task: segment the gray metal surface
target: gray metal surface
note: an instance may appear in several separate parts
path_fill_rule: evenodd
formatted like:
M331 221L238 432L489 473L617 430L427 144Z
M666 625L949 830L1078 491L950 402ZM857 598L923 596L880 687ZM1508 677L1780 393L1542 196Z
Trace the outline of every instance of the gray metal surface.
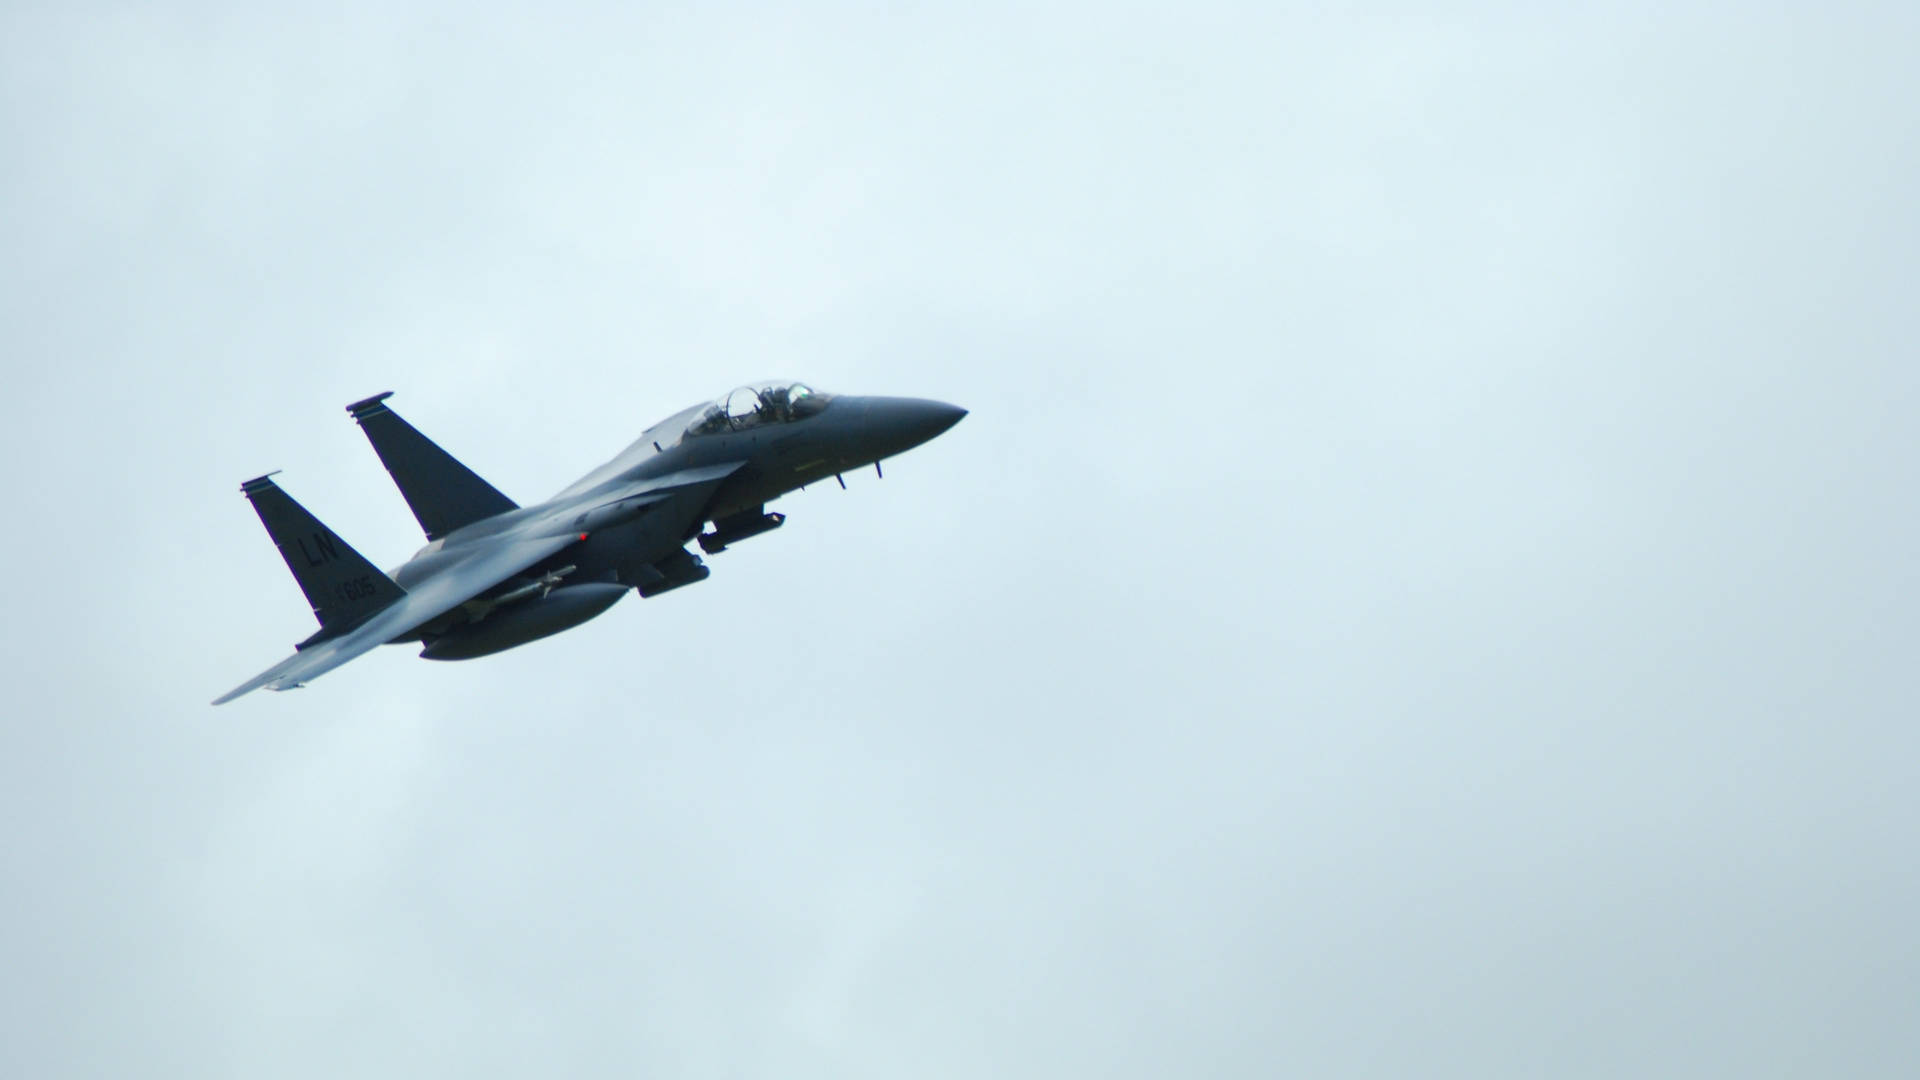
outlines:
M807 484L882 460L938 436L966 415L959 407L920 399L826 395L798 383L764 383L737 389L715 402L685 409L650 428L620 454L545 502L521 508L387 408L385 393L349 405L431 541L391 575L382 573L264 475L242 486L307 597L322 627L289 657L213 701L219 705L259 688L293 689L383 644L421 643L427 659L461 659L487 655L565 630L600 614L632 588L645 598L706 579L709 570L685 546L696 539L709 554L775 529L786 519L764 511L765 503Z

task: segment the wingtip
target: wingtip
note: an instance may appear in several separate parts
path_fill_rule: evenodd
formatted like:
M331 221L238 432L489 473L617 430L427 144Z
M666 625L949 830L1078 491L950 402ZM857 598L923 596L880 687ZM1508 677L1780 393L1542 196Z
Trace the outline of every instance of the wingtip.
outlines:
M256 690L268 683L272 672L270 671L236 687L212 701L210 705L217 706L222 705Z

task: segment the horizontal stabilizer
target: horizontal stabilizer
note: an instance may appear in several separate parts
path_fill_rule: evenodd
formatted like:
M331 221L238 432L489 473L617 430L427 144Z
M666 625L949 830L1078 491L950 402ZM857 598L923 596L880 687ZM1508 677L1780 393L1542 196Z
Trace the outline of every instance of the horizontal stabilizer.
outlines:
M385 643L418 639L420 626L579 541L576 533L556 536L469 545L459 550L455 562L415 585L414 589L342 633L312 640L296 653L213 701L216 706L260 688L282 691L298 687Z
M384 405L390 391L354 403L346 408L363 429L430 541L469 524L517 508L516 504Z

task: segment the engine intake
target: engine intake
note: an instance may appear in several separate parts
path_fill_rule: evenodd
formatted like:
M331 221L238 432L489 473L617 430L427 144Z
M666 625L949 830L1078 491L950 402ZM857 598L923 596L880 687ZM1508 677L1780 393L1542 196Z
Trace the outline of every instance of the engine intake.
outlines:
M776 529L784 523L785 515L778 513L745 513L714 520L714 532L702 534L699 538L700 547L708 554L714 554L724 550L732 543Z
M667 558L641 569L636 587L643 598L650 598L683 586L704 580L710 576L710 571L699 558L684 550L679 550Z

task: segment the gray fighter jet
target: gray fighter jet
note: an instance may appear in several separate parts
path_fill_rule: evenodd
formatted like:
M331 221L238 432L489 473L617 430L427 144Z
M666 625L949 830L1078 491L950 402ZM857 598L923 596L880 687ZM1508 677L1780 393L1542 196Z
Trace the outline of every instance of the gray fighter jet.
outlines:
M521 508L389 409L382 394L348 405L424 530L429 543L391 574L381 572L264 475L241 486L310 603L320 628L283 661L212 702L217 705L259 688L285 691L299 686L383 644L421 643L427 659L456 660L488 655L574 627L604 612L632 589L647 598L705 579L710 571L685 545L695 539L707 555L780 526L785 516L766 512L763 504L787 492L903 452L946 431L966 415L965 409L929 400L831 395L791 381L745 385L714 403L695 405L653 426L627 449L547 501Z

